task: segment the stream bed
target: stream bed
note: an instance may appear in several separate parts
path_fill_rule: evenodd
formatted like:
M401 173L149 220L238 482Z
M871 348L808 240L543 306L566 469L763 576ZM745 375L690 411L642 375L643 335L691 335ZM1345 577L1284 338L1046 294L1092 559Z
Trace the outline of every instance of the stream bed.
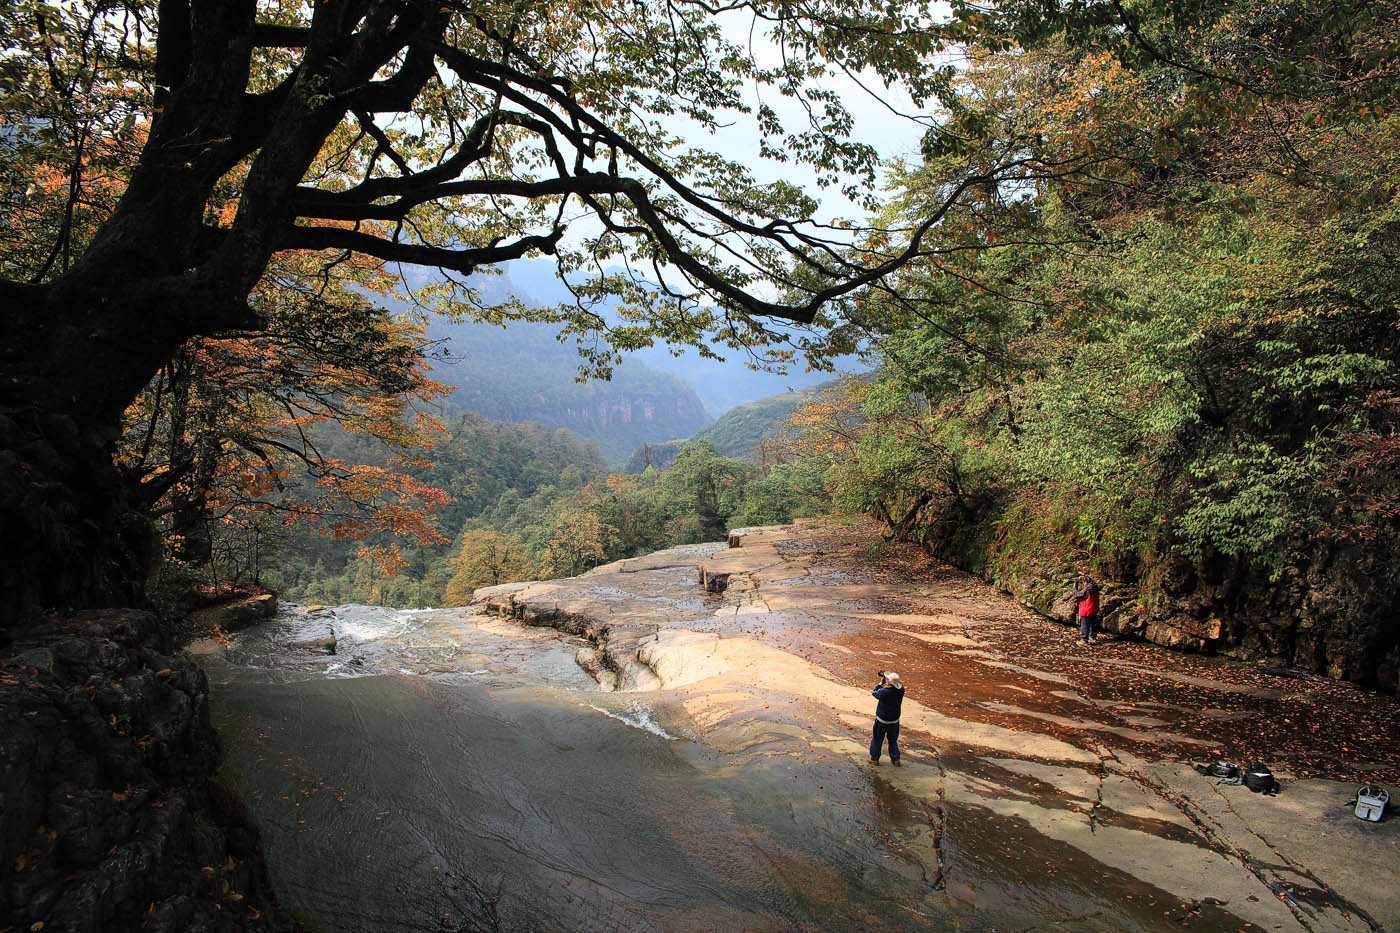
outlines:
M223 781L244 801L260 829L279 896L310 931L521 930L842 930L1157 929L1189 919L1196 929L1240 929L1239 919L1207 903L1178 904L1171 894L986 808L907 788L939 781L944 754L909 737L905 769L873 768L863 759L864 726L757 681L745 685L758 700L722 721L706 715L693 690L603 691L575 660L583 639L463 609L412 611L353 606L311 610L286 604L275 619L237 634L233 646L206 654L214 719L224 747ZM1007 774L966 778L989 793ZM1001 792L1031 800L1012 780ZM721 685L711 699L739 695Z
M716 752L695 740L696 727L657 694L604 693L573 661L579 642L549 630L521 628L458 610L415 612L344 606L312 613L288 606L277 619L239 634L236 646L208 661L217 725L225 747L225 781L244 799L260 825L280 894L312 929L353 931L467 929L760 929L884 927L897 929L982 928L972 912L924 903L935 894L919 864L891 848L891 833L927 830L927 816L901 809L868 773L826 754L775 754L790 737L764 734L741 756Z

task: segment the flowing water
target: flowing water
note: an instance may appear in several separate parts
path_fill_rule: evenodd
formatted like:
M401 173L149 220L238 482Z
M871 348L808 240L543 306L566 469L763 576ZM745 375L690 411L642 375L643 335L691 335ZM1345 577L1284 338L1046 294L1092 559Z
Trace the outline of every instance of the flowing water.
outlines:
M753 712L700 728L677 691L605 692L574 662L580 639L458 610L406 611L350 606L313 611L285 605L278 618L239 634L235 646L208 658L215 720L225 747L225 781L244 799L260 828L279 893L310 929L331 931L540 930L1158 929L1176 898L987 809L897 791L892 775L865 764L858 729L834 720L830 709L778 701L756 684ZM1239 929L1236 919L1206 905L1189 914L1198 929ZM905 746L925 770L943 768L939 756L911 741ZM1006 786L1015 799L1036 800L1055 789ZM995 788L998 774L971 777L977 787ZM975 757L959 767L991 767ZM919 779L912 764L900 778Z
M792 739L779 733L757 736L741 756L706 748L682 710L651 694L604 693L573 661L579 642L549 630L523 628L454 610L414 612L348 606L313 612L287 606L277 619L241 634L236 646L208 663L218 727L225 743L226 780L247 802L262 830L276 880L287 902L314 928L338 931L472 929L727 929L983 927L954 906L929 913L930 884L917 860L898 855L891 833L926 830L926 817L902 810L875 778L828 755L779 753Z

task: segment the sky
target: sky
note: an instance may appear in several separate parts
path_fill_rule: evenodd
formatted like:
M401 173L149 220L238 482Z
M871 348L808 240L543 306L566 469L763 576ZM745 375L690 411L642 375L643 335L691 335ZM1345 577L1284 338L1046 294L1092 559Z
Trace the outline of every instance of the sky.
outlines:
M918 107L901 87L886 88L878 76L868 71L851 76L837 71L821 84L823 89L836 91L843 104L856 119L852 138L874 146L886 161L897 158L917 158L923 136L935 115L932 110ZM823 212L829 217L846 216L859 221L865 212L847 200L837 188L818 189L815 174L806 166L766 161L759 156L758 136L750 123L712 137L717 152L748 165L764 180L787 180L800 185L822 202ZM780 61L778 46L749 27L749 18L736 11L728 15L722 24L728 40L751 45L760 66L770 67ZM770 88L762 96L762 100L777 111L786 124L801 130L805 120L799 105ZM760 97L758 89L750 86L750 102L756 104Z
M933 113L919 109L901 88L888 88L872 73L852 76L837 72L822 84L827 89L835 89L855 120L853 138L874 146L885 161L901 157L918 160L919 146ZM865 209L847 200L838 186L820 189L815 173L807 166L761 158L759 137L753 116L737 115L734 126L712 130L680 116L664 118L663 127L696 147L711 149L725 157L748 166L760 183L784 180L795 183L820 202L817 220L845 219L864 221ZM833 377L828 373L807 373L799 363L786 374L756 379L742 356L729 351L730 358L724 364L703 360L691 350L669 365L664 353L646 352L639 355L647 363L681 375L695 387L715 415L731 406L794 388L803 388ZM721 24L729 41L752 45L761 66L770 66L779 60L778 48L749 26L749 16L731 12ZM540 297L547 295L554 301L558 291L539 278L547 273L546 262L528 261L510 264L510 277ZM806 126L806 115L797 102L768 87L762 91L761 100L776 111L787 126L798 131ZM596 222L576 222L565 240L576 243L599 232ZM854 357L843 362L842 370L857 371L867 368ZM761 90L751 84L748 90L749 104L758 105Z
M875 147L886 162L900 157L918 161L921 141L934 112L918 108L902 88L886 88L875 74L846 75L838 72L822 85L835 90L856 121L852 137ZM831 373L805 371L800 362L782 374L755 374L744 360L730 350L724 363L703 360L693 351L688 351L671 365L660 354L648 353L642 357L649 364L678 373L695 387L715 415L736 404L792 389L809 387L833 378ZM692 145L710 147L723 156L749 166L760 182L786 180L799 185L822 204L817 218L827 220L843 217L857 221L865 220L865 210L847 199L838 187L818 188L815 173L808 166L762 159L753 120L743 118L730 129L713 132L677 117L668 127ZM761 97L790 127L801 129L806 120L799 104L770 88ZM732 16L724 25L727 37L734 42L749 42L748 18ZM755 49L762 65L771 65L778 55L775 45L755 35ZM858 359L850 356L839 364L840 371L857 372L869 369ZM759 102L759 90L750 86L750 104Z

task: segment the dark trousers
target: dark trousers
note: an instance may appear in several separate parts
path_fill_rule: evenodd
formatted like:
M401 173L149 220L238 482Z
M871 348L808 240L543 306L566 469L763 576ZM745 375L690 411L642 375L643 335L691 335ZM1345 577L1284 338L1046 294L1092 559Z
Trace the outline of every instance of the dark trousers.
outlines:
M1079 620L1081 637L1087 643L1092 641L1098 629L1098 621L1099 617L1096 615L1080 615Z
M870 759L879 761L884 741L888 737L889 753L891 760L898 761L900 757L900 752L898 747L899 723L885 724L877 720L874 724L873 736L870 747Z

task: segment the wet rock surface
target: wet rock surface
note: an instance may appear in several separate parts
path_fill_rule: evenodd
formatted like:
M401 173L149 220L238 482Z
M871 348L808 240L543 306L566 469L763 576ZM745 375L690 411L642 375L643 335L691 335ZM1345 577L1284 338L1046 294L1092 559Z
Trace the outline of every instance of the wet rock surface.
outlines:
M237 631L276 615L278 604L277 599L269 594L259 594L225 602L201 609L191 614L189 621L196 630L207 631L216 627L227 632Z
M1082 646L1075 631L1030 611L972 576L928 559L886 551L871 560L872 526L828 525L738 530L724 546L673 550L597 569L578 578L479 590L478 605L509 619L564 628L589 640L584 667L619 689L656 690L683 708L704 742L753 762L771 756L835 755L870 770L903 828L890 839L891 853L927 882L931 905L962 905L1005 917L1053 918L1076 929L1377 930L1400 928L1400 892L1387 882L1400 868L1400 822L1366 823L1351 814L1357 783L1400 780L1400 704L1390 697L1315 678L1280 677L1236 662L1185 655L1115 636ZM904 768L865 764L875 670L898 669L908 689L903 717ZM1218 784L1191 767L1217 758L1267 762L1283 784L1276 797ZM802 797L823 792L795 784Z
M18 632L0 663L0 928L64 931L291 929L273 905L257 840L234 801L212 781L219 755L207 712L208 686L203 673L185 656L165 650L156 617L146 612L112 610L77 614Z

